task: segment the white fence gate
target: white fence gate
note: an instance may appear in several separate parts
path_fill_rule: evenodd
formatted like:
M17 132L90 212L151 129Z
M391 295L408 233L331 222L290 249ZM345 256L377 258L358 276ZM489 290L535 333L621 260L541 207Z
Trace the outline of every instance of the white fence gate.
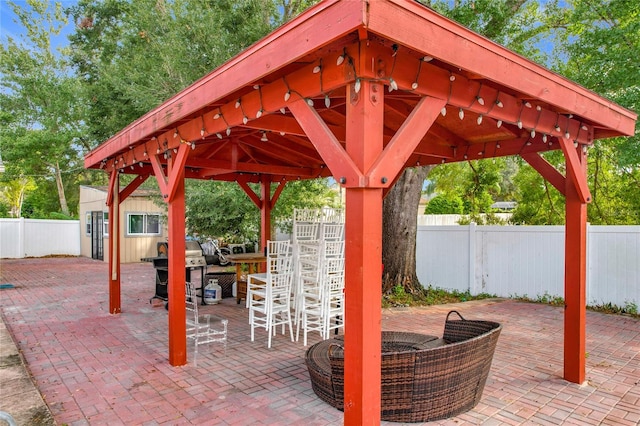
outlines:
M12 258L39 257L51 255L65 255L80 256L80 224L78 220L47 220L18 218L18 219L4 219L0 220L0 258Z
M535 298L546 295L564 297L564 226L478 226L473 224L466 226L419 226L417 237L417 275L423 285L461 291L468 291L472 294L487 293L503 297L524 296ZM587 245L587 303L591 305L609 303L622 307L632 303L640 306L640 226L588 226Z

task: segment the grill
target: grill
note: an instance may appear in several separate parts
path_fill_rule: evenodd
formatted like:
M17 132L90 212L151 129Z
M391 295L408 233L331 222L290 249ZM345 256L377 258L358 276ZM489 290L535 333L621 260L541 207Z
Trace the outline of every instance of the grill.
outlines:
M168 243L164 242L157 244L157 257L141 259L152 262L156 273L156 277L155 295L150 299L160 299L166 301L168 300L168 292L167 288L168 278ZM197 241L186 241L185 258L185 263L186 281L191 281L191 270L200 269L201 274L201 286L197 288L201 291L202 302L204 305L204 297L202 289L203 287L205 270L207 266L205 257L203 254L202 248Z

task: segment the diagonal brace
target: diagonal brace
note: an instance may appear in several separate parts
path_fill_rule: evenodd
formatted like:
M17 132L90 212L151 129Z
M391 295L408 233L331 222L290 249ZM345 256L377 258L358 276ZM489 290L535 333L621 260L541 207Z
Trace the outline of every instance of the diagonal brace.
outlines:
M370 184L374 185L380 182L383 187L389 187L402 170L407 161L435 121L440 113L441 109L445 106L446 101L441 99L425 96L417 104L372 166L367 174Z
M566 178L542 157L537 153L534 152L530 153L524 153L520 156L546 180L558 190L562 194L566 197Z
M341 179L343 178L353 186L364 186L365 179L363 174L331 131L328 126L313 107L309 106L303 98L294 102L288 104L289 109L300 125L333 174ZM356 181L359 185L353 185Z
M154 173L165 202L170 202L175 195L178 181L184 174L184 168L189 150L189 146L186 144L181 144L178 149L178 152L174 161L168 167L168 172L169 176L166 177L159 159L159 155L152 155L150 158Z
M559 137L558 139L566 160L567 168L567 179L570 179L574 185L579 198L582 203L590 203L592 200L589 188L588 189L586 169L582 163L581 159L573 145L573 141L563 137ZM585 157L582 161L586 161Z

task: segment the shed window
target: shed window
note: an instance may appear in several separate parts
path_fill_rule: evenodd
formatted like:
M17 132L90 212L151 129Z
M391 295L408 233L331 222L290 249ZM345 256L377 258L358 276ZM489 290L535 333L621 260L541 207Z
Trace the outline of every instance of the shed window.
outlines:
M152 213L127 213L127 235L133 236L148 235L161 235L160 220L160 215Z

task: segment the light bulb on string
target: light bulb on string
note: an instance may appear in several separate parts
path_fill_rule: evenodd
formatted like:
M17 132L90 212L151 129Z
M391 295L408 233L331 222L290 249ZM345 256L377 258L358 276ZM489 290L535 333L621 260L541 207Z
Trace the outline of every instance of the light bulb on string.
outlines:
M391 92L394 90L398 90L398 86L396 81L391 77L389 79L389 87L388 91Z

